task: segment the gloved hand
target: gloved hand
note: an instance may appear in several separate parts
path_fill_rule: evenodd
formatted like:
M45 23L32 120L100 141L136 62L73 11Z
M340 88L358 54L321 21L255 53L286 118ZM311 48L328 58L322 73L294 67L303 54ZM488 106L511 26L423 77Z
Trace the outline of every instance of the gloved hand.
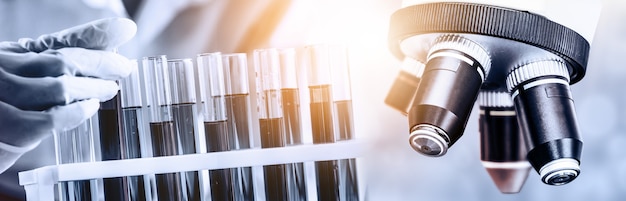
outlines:
M95 114L99 107L99 102L108 100L115 96L118 90L118 86L114 81L129 75L134 67L128 59L110 51L132 38L136 31L136 24L130 20L119 18L110 18L95 21L58 32L41 36L36 39L21 39L16 42L0 42L0 173L12 165L23 153L36 147L42 139L49 136L53 131L61 132L75 127Z

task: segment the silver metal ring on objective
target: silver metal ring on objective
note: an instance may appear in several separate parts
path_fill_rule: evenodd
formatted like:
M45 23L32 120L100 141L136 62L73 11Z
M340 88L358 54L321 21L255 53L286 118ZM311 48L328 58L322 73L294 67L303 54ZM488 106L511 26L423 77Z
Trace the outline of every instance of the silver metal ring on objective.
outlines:
M488 74L490 70L491 64L491 59L487 51L478 44L473 41L462 36L457 34L445 34L438 37L435 41L433 45L428 52L427 61L438 56L452 56L457 58L475 67L473 60L477 61L479 67L476 69L481 76L483 82L486 78L486 74ZM473 58L468 58L464 55L458 54L450 54L442 55L442 52L437 53L437 51L446 49L453 50L457 50Z
M570 75L567 67L563 61L557 60L543 60L525 64L514 68L507 77L506 82L507 87L508 91L515 95L519 93L519 88L527 89L538 85L548 83L548 81L541 81L545 83L539 83L540 79L534 82L524 84L521 88L519 85L525 82L538 77L547 76L557 76L562 78L552 78L550 82L563 83L569 86L570 79Z
M511 97L507 92L501 91L480 91L480 92L477 99L479 106L484 107L495 107L497 108L512 107L515 105L514 104Z
M580 168L579 163L577 160L569 158L564 158L562 159L558 159L550 162L545 165L540 169L539 173L542 181L547 184L552 185L563 185L568 183L572 181L577 177L580 172Z
M569 83L566 81L562 79L558 78L549 78L545 79L542 79L538 80L525 84L521 87L516 87L511 94L511 98L514 99L520 92L520 90L526 90L531 88L537 86L545 84L561 84L567 86L569 86Z
M416 151L422 154L429 156L437 157L445 155L447 151L449 146L448 144L450 141L446 133L442 130L434 126L425 124L415 126L409 137L409 142L412 148ZM425 144L420 144L418 140L426 140L426 142L433 143L437 148L433 149L428 146L427 149L424 149Z

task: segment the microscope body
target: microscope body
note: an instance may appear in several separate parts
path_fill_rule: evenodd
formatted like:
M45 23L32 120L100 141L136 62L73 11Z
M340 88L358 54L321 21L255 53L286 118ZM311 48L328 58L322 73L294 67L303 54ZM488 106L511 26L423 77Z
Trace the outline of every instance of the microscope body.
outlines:
M411 73L401 72L385 102L406 114L409 120L409 142L416 151L429 156L443 156L454 143L462 136L474 103L478 100L481 110L480 126L481 136L481 151L490 153L480 153L483 164L503 193L514 193L519 192L531 165L540 175L543 182L551 185L561 185L569 183L579 175L582 149L582 139L578 131L573 100L569 86L584 78L590 46L599 12L598 3L559 1L494 2L481 0L448 2L444 1L403 1L404 6L391 16L389 35L389 47L392 53L400 59L416 61L423 64L421 70ZM582 17L574 8L592 10L590 15ZM495 153L514 153L503 157ZM408 95L397 95L401 92Z

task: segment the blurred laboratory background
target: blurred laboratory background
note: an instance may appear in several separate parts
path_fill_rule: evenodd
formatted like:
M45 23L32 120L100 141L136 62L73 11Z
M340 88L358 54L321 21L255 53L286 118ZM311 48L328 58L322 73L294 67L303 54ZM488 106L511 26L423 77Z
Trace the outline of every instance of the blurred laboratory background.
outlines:
M7 23L16 29L4 29L0 31L0 40L16 40L22 37L33 37L103 17L128 15L138 23L138 34L136 39L120 49L121 53L130 58L164 54L171 58L195 57L199 53L220 51L224 53L249 52L258 48L271 48L301 47L308 44L343 42L350 48L350 68L356 139L367 141L368 146L362 157L357 159L362 200L556 200L623 200L626 195L626 156L622 148L626 147L626 95L621 87L626 86L626 67L623 60L626 52L626 2L616 0L604 1L591 49L585 79L571 86L581 135L584 142L580 176L574 181L564 186L552 186L542 183L537 173L532 169L521 192L517 194L501 194L481 163L478 127L478 105L475 105L462 138L444 156L435 158L419 154L409 146L407 117L384 104L384 100L400 68L401 62L389 52L387 36L391 14L402 6L402 0L291 1L275 0L254 1L238 0L188 0L168 7L153 2L154 7L140 7L131 3L111 5L97 0L84 0L42 1L41 5L14 0L0 0L0 18L0 25ZM54 158L41 158L43 152L54 150L52 143L43 143L39 148L23 156L14 167L0 175L0 194L21 198L24 190L18 184L17 172L54 164ZM42 14L63 11L53 17ZM120 11L120 7L133 12Z

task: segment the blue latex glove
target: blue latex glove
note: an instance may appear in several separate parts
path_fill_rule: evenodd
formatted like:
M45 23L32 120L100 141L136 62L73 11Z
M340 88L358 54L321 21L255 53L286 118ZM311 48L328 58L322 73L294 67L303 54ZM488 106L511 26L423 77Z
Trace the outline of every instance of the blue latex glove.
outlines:
M114 81L129 75L134 67L128 59L111 51L130 39L135 35L136 27L135 23L127 19L119 18L109 18L95 21L58 32L41 36L36 39L21 39L16 42L0 42L0 173L12 165L23 153L32 149L53 132L61 132L75 127L96 113L99 107L99 102L108 100L115 96L118 90L118 86Z

